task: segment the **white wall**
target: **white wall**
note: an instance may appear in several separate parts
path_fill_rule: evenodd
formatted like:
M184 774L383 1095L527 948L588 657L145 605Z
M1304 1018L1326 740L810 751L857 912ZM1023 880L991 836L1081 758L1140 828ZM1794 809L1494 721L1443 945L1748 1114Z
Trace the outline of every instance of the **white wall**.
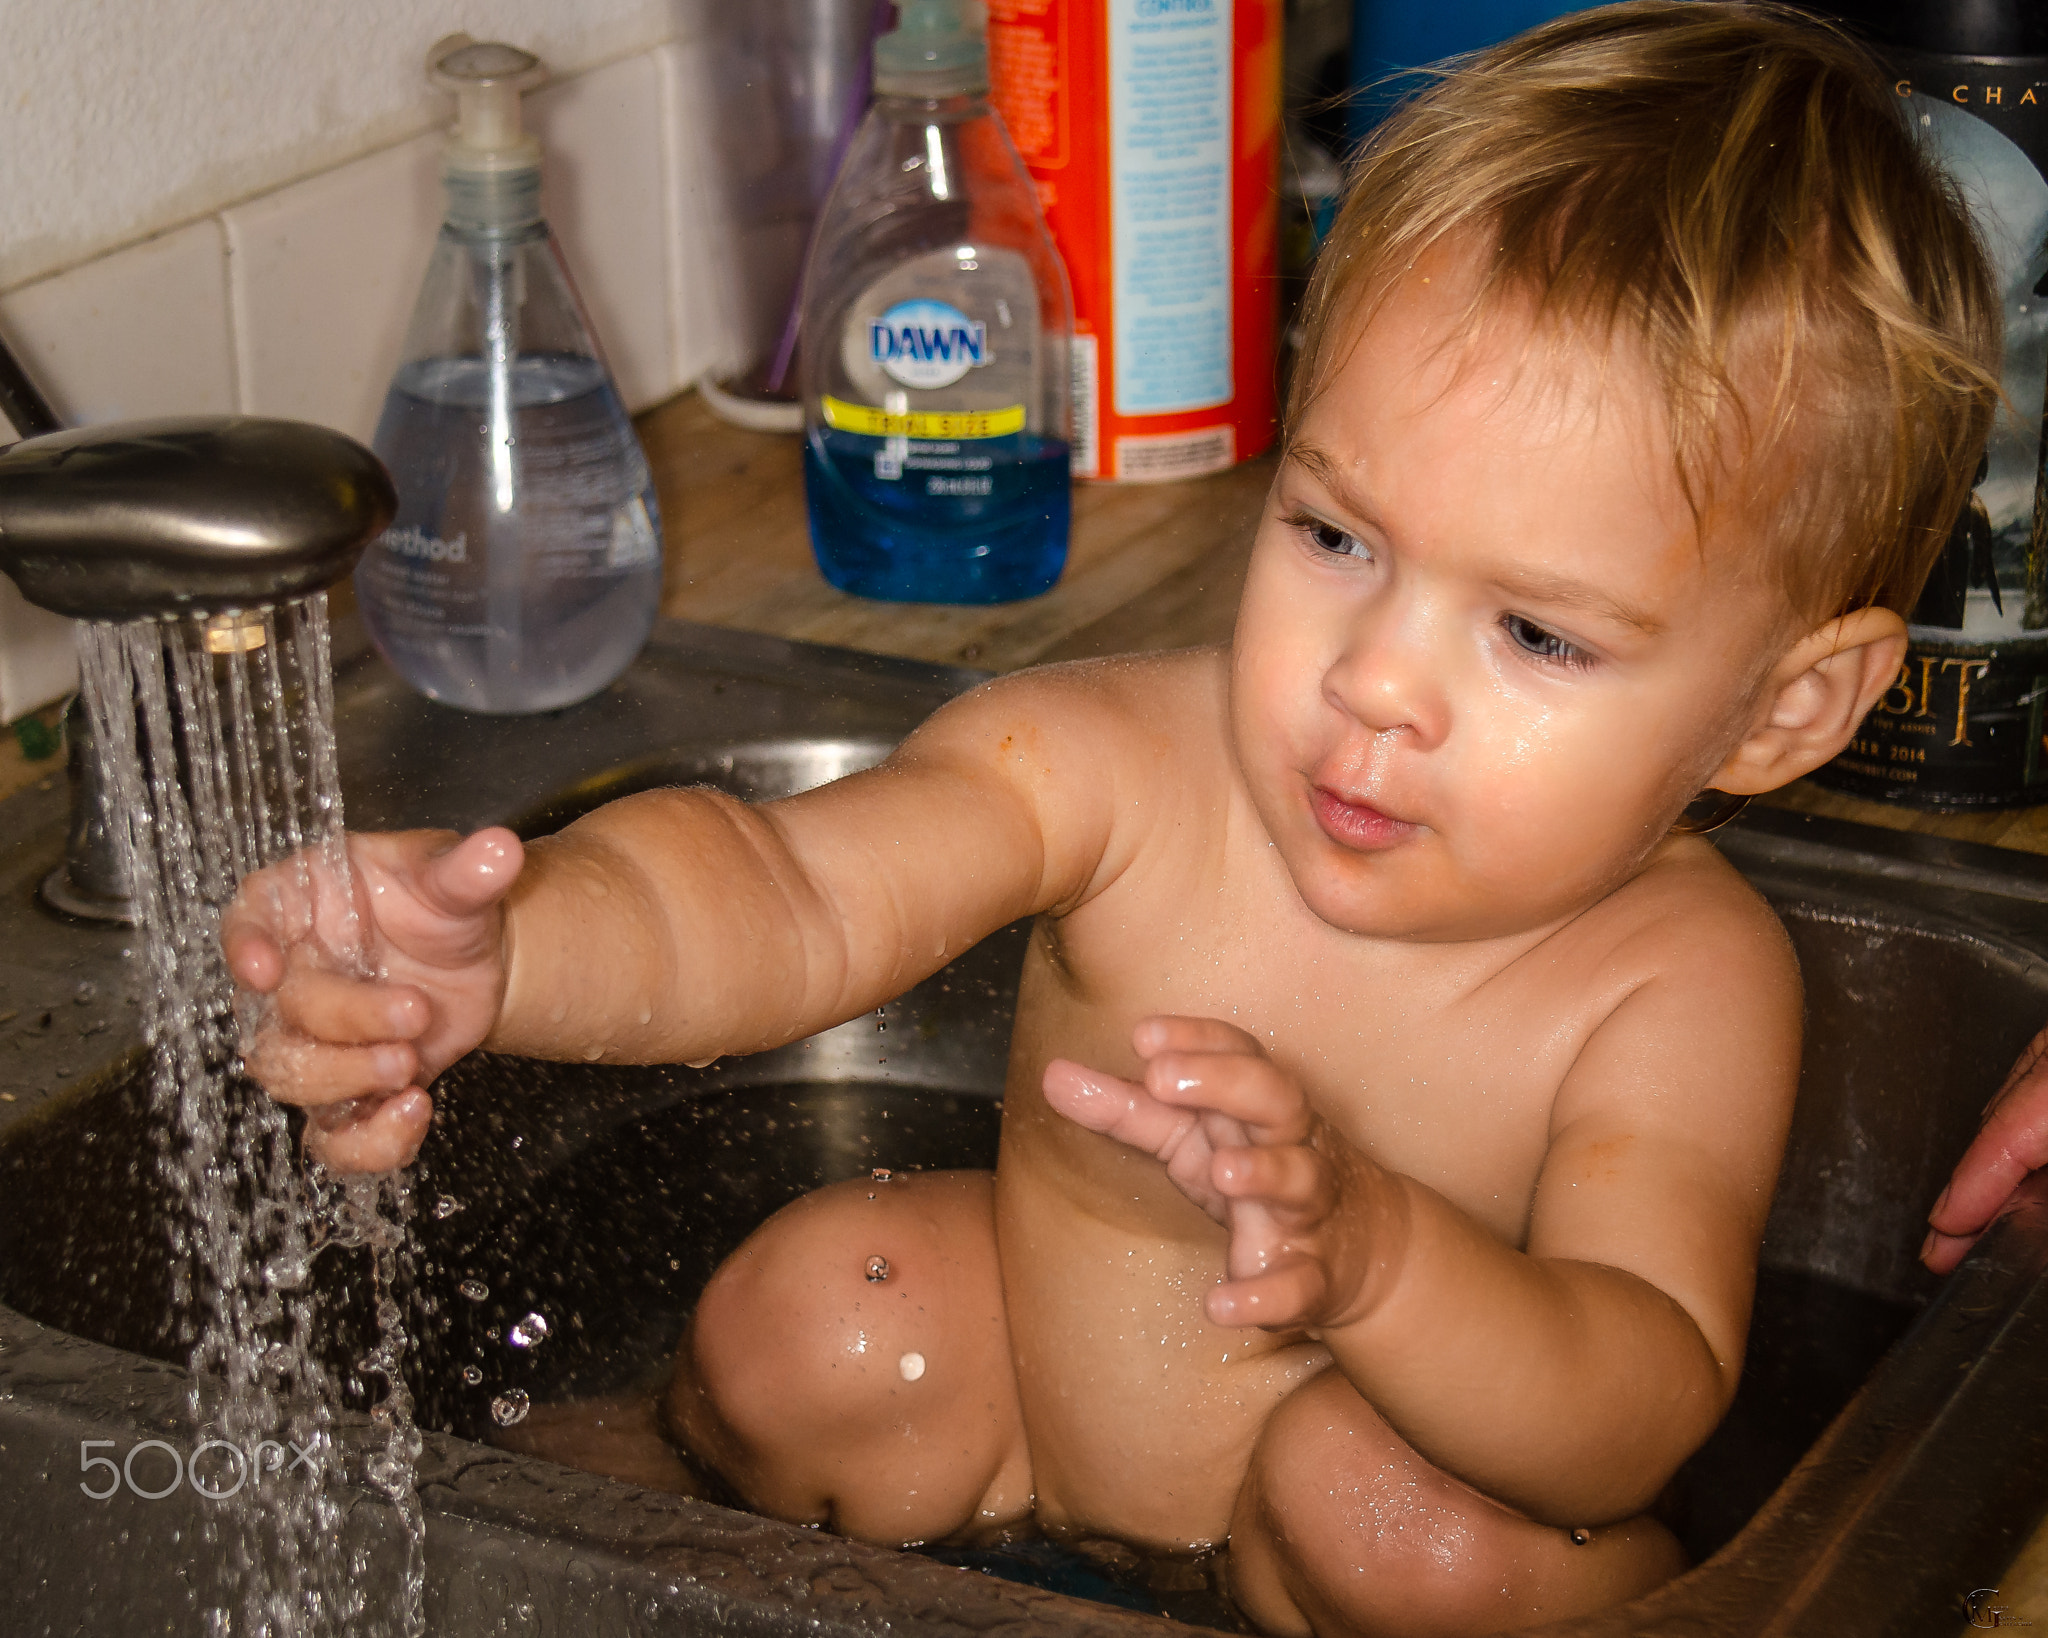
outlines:
M0 331L67 421L76 424L167 414L235 412L319 421L368 440L441 216L438 154L451 103L423 83L426 47L455 29L536 49L555 75L525 106L546 151L543 202L630 408L666 399L719 357L730 298L711 153L701 6L746 0L40 0L0 0L0 151L9 157L0 198ZM0 723L56 698L74 685L70 624L29 606L0 576Z
M7 154L6 187L0 190L0 288L17 284L424 130L443 116L421 70L428 45L456 29L522 44L567 76L677 35L679 0L0 0L0 153Z

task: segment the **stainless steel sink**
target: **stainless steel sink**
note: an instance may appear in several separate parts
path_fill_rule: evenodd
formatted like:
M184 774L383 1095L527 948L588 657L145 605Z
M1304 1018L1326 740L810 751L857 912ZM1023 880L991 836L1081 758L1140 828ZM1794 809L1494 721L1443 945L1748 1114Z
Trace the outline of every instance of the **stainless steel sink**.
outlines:
M573 1472L485 1445L492 1397L519 1386L538 1400L613 1390L660 1370L708 1269L757 1222L795 1192L872 1168L991 1163L1022 928L1000 933L886 1009L790 1047L698 1071L470 1061L443 1078L441 1119L418 1170L421 1197L457 1208L419 1213L414 1305L428 1520L429 1622L435 1633L498 1632L522 1608L533 1631L699 1632L1167 1632L1174 1616L1228 1625L1227 1609L1140 1578L1108 1589L1124 1608L1054 1592L1063 1572L984 1561L984 1575ZM1666 1512L1705 1563L1647 1601L1564 1630L1586 1633L1918 1633L1961 1626L1961 1594L1992 1584L2048 1505L2048 1190L2038 1186L1950 1282L1934 1283L1913 1262L1923 1216L2007 1063L2048 1013L2048 863L1765 812L1726 834L1725 849L1786 918L1808 979L1808 1058L1790 1157L1769 1227L1748 1374L1739 1408L1665 1498ZM200 1496L93 1498L81 1489L81 1445L120 1458L147 1439L181 1440L178 1324L145 1124L126 933L58 921L31 897L63 845L62 792L25 791L0 807L0 1133L0 1571L14 1631L190 1630L210 1584ZM591 704L539 720L465 717L418 700L345 637L337 694L349 815L357 826L510 822L532 835L633 788L701 780L752 797L775 796L868 764L974 674L669 624L618 686ZM344 1378L367 1323L340 1254L327 1255L332 1348ZM348 1518L352 1538L395 1572L401 1545L391 1511L366 1491ZM551 1324L544 1348L508 1348L510 1324L536 1310Z

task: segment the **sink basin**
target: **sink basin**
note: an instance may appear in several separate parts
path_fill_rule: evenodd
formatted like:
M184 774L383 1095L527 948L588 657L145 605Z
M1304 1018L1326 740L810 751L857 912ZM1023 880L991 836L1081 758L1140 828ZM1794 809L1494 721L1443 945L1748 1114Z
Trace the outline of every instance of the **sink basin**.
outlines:
M661 1371L709 1269L761 1219L802 1190L871 1170L991 1164L1023 927L996 935L886 1008L789 1047L704 1068L542 1065L478 1056L443 1077L439 1122L418 1167L413 1378L423 1429L430 1631L497 1632L522 1608L537 1631L871 1632L1154 1633L1233 1620L1221 1602L1128 1575L1098 1603L1053 1590L1086 1582L993 1559L970 1569L794 1529L687 1496L649 1492L487 1445L494 1399L519 1388L537 1404L634 1387ZM2048 1505L2048 1187L2036 1186L1950 1281L1934 1282L1914 1262L1923 1216L2006 1066L2048 1012L2048 862L1765 811L1722 834L1726 853L1774 903L1797 945L1809 992L1807 1057L1791 1149L1769 1226L1747 1372L1737 1408L1662 1504L1701 1566L1646 1600L1558 1633L1908 1633L1961 1627L1961 1595L1993 1584ZM102 1502L80 1480L84 1442L120 1461L146 1441L183 1439L180 1325L145 1119L146 1089L124 932L59 921L31 901L63 842L62 792L25 791L0 807L0 1572L21 1630L188 1630L213 1583L200 1535L209 1503L186 1487L152 1502L124 1487ZM590 704L537 720L464 717L413 697L343 630L336 700L349 814L357 826L509 824L536 835L628 790L691 781L767 798L868 765L974 674L669 623L619 685ZM331 1355L344 1382L368 1326L344 1253L323 1256ZM403 1545L390 1507L365 1490L347 1516L350 1544L395 1576ZM531 1312L549 1322L544 1346L513 1347L509 1332Z

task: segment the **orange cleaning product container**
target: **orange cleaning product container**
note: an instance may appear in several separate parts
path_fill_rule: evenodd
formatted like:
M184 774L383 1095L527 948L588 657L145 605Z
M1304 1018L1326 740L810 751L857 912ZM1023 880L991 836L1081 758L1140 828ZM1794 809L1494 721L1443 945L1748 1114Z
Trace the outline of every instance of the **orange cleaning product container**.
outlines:
M1266 450L1276 433L1277 249L1282 0L988 0L991 94L1040 192L1045 215L1070 277L1075 304L1073 470L1076 476L1145 480L1186 477L1220 469Z

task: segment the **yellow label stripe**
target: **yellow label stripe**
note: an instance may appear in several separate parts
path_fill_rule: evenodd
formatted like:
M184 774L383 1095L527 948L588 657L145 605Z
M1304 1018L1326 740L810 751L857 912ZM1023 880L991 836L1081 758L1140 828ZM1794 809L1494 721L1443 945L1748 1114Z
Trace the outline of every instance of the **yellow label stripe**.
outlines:
M825 423L837 430L875 437L903 437L921 440L956 441L993 438L1019 433L1025 428L1025 407L1019 404L988 411L915 411L897 414L869 406L850 403L825 394L821 400Z

